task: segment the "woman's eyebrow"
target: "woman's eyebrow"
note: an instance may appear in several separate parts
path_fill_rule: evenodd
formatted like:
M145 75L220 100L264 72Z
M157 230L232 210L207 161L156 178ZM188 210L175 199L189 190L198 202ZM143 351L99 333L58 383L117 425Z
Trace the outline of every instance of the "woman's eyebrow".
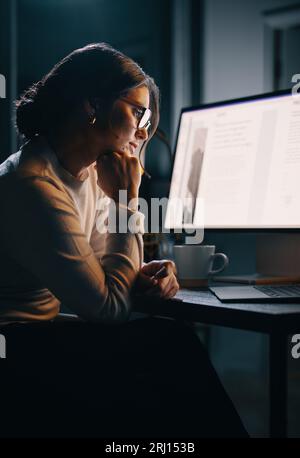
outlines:
M148 108L146 107L142 104L136 101L132 101L133 104L138 106L139 107L146 109Z
M125 100L126 102L126 99L129 103L133 103L132 104L137 106L138 107L145 109L149 108L143 105L143 104L129 98L125 97L122 98Z

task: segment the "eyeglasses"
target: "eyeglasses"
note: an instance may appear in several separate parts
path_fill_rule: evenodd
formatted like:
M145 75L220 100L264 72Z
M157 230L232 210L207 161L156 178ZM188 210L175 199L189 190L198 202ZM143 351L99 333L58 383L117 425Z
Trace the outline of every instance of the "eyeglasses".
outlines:
M137 125L137 129L144 129L148 130L151 125L150 118L151 120L152 113L150 109L148 108L143 107L135 103L124 97L120 97L120 99L124 101L130 105L136 108L135 113L134 113L136 118L138 122Z
M120 99L132 106L136 109L134 114L137 120L137 129L145 129L147 132L151 124L150 120L152 115L152 114L151 110L135 103L125 97L120 97ZM151 179L151 175L147 172L143 163L141 155L144 150L145 140L139 152L139 160L142 171L147 177L147 178Z

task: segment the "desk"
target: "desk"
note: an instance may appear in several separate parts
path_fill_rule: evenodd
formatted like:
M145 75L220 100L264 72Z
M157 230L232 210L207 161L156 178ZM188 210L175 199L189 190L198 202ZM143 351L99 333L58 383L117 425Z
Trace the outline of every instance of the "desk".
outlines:
M147 314L171 317L182 320L198 322L265 333L269 335L269 398L270 406L269 410L270 432L270 437L285 437L287 433L287 340L288 334L300 333L300 303L222 303L206 288L191 290L181 289L174 299L168 300L159 299L155 301L144 296L142 300L137 300L136 310Z

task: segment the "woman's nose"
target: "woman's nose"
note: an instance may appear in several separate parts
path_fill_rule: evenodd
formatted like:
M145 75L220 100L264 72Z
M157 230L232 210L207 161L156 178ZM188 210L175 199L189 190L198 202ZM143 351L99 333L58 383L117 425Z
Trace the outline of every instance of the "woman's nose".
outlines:
M140 139L144 141L148 139L148 132L146 128L139 128L138 130L137 128L136 134L136 138Z

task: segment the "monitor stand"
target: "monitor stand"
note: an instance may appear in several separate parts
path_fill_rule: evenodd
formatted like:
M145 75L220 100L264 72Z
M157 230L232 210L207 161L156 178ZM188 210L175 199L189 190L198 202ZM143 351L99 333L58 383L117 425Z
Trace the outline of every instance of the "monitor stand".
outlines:
M290 283L300 283L300 234L286 233L265 233L256 235L256 272L248 275L236 275L220 277L213 277L214 281L248 284L267 284Z

